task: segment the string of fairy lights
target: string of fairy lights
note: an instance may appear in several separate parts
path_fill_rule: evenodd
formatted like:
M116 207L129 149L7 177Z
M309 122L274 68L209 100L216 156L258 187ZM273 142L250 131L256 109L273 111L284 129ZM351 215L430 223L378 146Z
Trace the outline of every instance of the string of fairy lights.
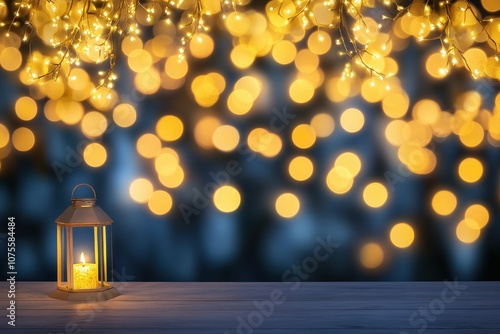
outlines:
M464 92L456 101L454 110L445 110L433 99L411 101L397 76L400 65L394 55L406 49L412 38L420 45L439 45L423 60L428 75L436 79L445 79L453 68L465 68L473 78L500 80L499 44L500 40L500 3L495 0L482 0L480 7L465 0L406 1L398 0L275 0L259 3L248 0L221 1L197 0L121 0L20 0L11 2L0 0L0 66L6 71L18 73L20 82L29 88L29 94L18 98L13 109L24 125L12 130L0 122L0 161L7 161L12 148L23 153L35 148L36 136L29 122L38 117L80 129L83 136L95 141L84 147L83 158L88 167L99 168L107 162L108 150L98 140L112 124L122 128L133 127L140 115L133 105L120 100L114 83L120 79L116 63L126 63L132 75L135 89L145 95L186 88L199 108L209 110L217 105L236 117L248 117L265 102L270 80L264 75L249 71L259 58L268 58L294 73L287 85L289 100L298 105L306 105L321 93L336 104L358 96L369 103L379 104L388 121L384 133L387 144L395 148L399 161L415 174L426 175L434 172L439 158L429 146L434 139L456 135L464 147L473 150L486 144L500 146L500 94L496 98L493 110L484 109L481 95L475 91ZM342 111L338 122L328 112L312 112L309 121L293 123L290 138L264 127L255 127L245 135L220 114L208 112L197 119L191 132L200 149L231 153L244 143L255 153L271 160L281 154L285 140L304 153L289 158L287 169L291 182L303 183L320 176L332 194L341 195L350 192L364 163L358 153L349 151L338 153L327 175L316 175L317 166L307 153L317 142L332 135L339 123L341 130L354 135L366 126L363 112L355 107ZM183 185L188 170L172 145L184 135L187 123L178 115L166 113L155 122L155 128L136 139L136 152L151 163L155 178L140 177L130 183L130 195L134 201L147 205L151 212L158 215L169 214L175 202L173 191ZM212 57L217 46L216 33L232 41L227 54L231 66L243 73L231 86L222 73L215 70L205 73L190 70L198 61ZM457 238L464 243L475 243L489 219L489 210L479 202L468 207L456 229ZM235 212L240 206L242 197L235 185L224 185L215 191L212 202L221 212ZM384 182L373 181L364 186L362 196L367 207L374 210L388 204L390 195ZM483 177L484 163L471 155L458 163L457 172L463 182L473 184ZM456 210L458 200L450 189L442 189L433 195L431 203L436 216L447 216ZM293 218L300 210L300 196L286 191L275 199L275 211L283 219ZM395 246L403 248L410 246L415 236L410 223L398 221L391 230L390 239ZM384 255L378 243L368 243L362 250L362 263L366 268L378 267ZM334 72L325 71L321 65L333 57L345 64Z

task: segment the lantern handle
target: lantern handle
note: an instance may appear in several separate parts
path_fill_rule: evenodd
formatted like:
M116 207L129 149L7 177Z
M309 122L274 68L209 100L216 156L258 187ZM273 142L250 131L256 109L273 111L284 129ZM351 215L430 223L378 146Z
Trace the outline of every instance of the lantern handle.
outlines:
M71 196L72 201L74 198L75 200L74 194L75 190L79 187L81 186L85 186L89 187L92 191L94 195L93 199L96 200L96 193L93 187L88 184L84 183L82 183L77 185L76 185L73 190Z

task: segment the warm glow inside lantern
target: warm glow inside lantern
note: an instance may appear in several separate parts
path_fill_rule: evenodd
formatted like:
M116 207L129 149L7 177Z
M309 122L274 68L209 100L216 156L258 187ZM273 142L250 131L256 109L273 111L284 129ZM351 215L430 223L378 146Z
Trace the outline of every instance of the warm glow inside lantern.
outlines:
M112 220L100 207L96 206L96 192L89 184L79 184L72 190L72 205L65 210L56 220L57 228L57 287L50 295L51 297L64 300L79 300L86 301L90 299L104 300L113 298L120 295L107 279L113 275L108 275L108 271L113 272L112 263L112 247L108 248L108 240L111 244L111 228ZM81 186L87 186L93 191L93 198L74 198L75 189Z

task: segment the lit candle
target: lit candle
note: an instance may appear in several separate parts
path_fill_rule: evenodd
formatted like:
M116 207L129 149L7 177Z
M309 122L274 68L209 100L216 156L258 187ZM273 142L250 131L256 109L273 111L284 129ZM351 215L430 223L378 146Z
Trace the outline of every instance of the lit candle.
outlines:
M84 253L82 252L80 257L81 263L73 264L74 289L93 289L97 288L97 265L93 263L85 263Z

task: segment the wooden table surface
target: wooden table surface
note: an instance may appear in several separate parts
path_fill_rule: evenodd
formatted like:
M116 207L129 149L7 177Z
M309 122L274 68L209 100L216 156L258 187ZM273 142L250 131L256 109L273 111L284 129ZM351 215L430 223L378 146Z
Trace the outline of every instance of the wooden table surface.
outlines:
M0 283L0 300L2 312L0 323L0 333L81 333L172 333L185 334L206 333L229 334L275 333L279 334L382 333L406 334L413 333L500 334L500 282L343 282L323 283L303 282L298 285L291 283L220 283L120 282L114 285L123 295L108 301L68 302L53 299L47 296L54 289L54 282L16 282L16 327L7 325L8 285L4 282Z

